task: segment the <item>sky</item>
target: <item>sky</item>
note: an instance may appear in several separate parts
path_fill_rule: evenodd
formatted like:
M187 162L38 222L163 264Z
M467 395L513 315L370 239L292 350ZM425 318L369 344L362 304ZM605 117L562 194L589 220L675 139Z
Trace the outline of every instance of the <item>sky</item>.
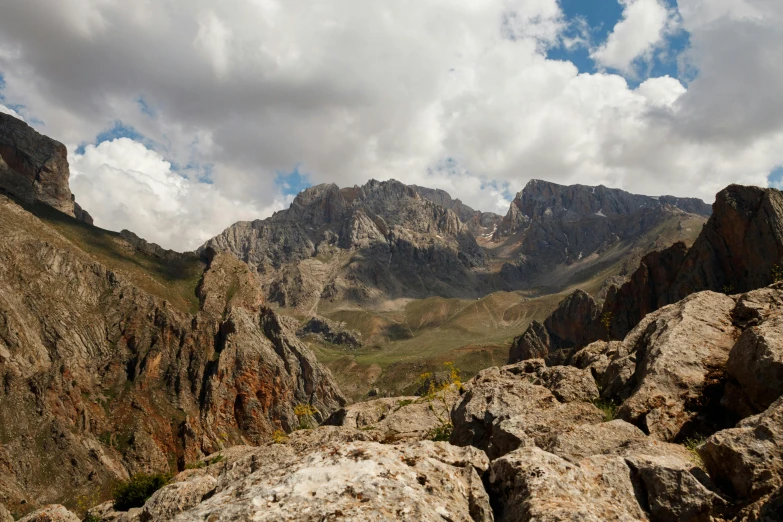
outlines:
M0 108L68 146L72 191L101 227L114 230L126 228L169 249L192 250L236 221L264 218L289 205L295 194L310 185L331 182L344 187L389 178L446 190L474 208L506 214L510 200L531 179L616 187L640 194L700 197L711 204L717 191L731 183L783 187L783 3L778 0L232 0L217 3L205 0L29 0L5 3L0 21Z

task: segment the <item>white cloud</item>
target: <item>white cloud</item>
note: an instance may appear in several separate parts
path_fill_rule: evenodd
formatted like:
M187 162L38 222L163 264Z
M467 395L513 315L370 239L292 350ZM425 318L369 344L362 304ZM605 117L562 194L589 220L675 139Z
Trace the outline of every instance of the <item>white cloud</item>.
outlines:
M618 0L624 6L623 17L616 25L604 43L599 47L591 52L591 58L603 67L616 69L627 74L634 74L635 63L639 61L648 61L654 51L665 43L666 35L672 31L676 23L675 12L669 9L663 0Z
M25 119L20 115L14 110L9 108L2 104L0 104L0 113L5 113L20 119Z
M126 228L151 241L179 250L193 250L215 234L215 230L224 228L239 220L250 220L283 208L284 202L281 198L266 208L228 198L212 185L188 179L172 171L171 166L161 155L128 138L121 138L86 147L83 154L73 154L70 161L72 174L71 186L82 206L88 209L100 227L116 230Z
M683 26L693 42L686 59L699 74L688 86L673 78L653 78L632 89L623 77L609 73L581 74L571 62L546 60L544 49L565 38L567 25L556 0L401 0L391 3L380 0L258 0L240 3L168 0L139 4L112 0L66 0L53 12L47 0L28 0L4 6L0 27L0 73L5 77L5 102L24 105L28 115L44 123L37 128L74 148L121 120L157 144L149 154L123 144L147 164L136 165L121 151L106 153L88 148L74 163L77 198L108 228L127 228L169 247L219 233L233 219L265 216L283 200L274 178L298 165L313 183L334 182L342 186L388 178L445 188L474 208L503 212L503 194L520 190L531 177L564 183L605 184L643 193L699 196L710 201L717 190L732 182L766 184L766 173L783 162L783 75L778 58L783 52L783 3L773 0L678 0ZM604 52L616 63L633 65L658 43L672 17L656 1L638 0L626 5L626 17L613 32L614 52L607 41ZM180 178L163 160L182 165L214 165L211 186ZM154 109L154 116L140 111L139 98ZM450 157L458 169L438 169ZM638 24L640 36L628 32Z

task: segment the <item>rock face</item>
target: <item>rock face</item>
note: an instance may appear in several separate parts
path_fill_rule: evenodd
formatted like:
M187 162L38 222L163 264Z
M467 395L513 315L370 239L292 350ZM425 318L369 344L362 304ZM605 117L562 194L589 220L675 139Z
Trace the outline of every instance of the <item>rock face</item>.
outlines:
M567 359L573 348L586 344L591 334L590 328L596 324L599 312L599 308L590 295L581 290L576 290L562 301L557 308L542 324L534 321L523 335L514 340L509 354L509 364L528 359L543 358L550 364L561 364Z
M666 197L658 198L635 195L620 190L579 185L565 186L538 180L531 180L517 196L493 236L493 241L503 241L505 237L514 239L520 259L505 266L503 272L504 278L509 281L550 281L545 275L559 266L573 264L595 255L600 256L616 245L642 236L674 214L683 215L693 212L701 216L709 216L710 207L699 200Z
M725 288L730 288L732 292L744 292L765 286L773 282L773 268L783 260L783 193L777 189L732 185L717 194L713 215L688 253L669 292L668 302L675 302L695 291L706 290L721 291Z
M112 482L138 472L168 472L231 444L267 441L275 430L292 430L301 423L293 408L300 403L311 405L315 423L322 420L345 403L330 374L277 315L265 307L254 276L245 265L229 255L206 251L205 267L196 291L200 302L197 314L187 313L129 282L146 279L127 271L109 269L40 220L5 197L0 197L0 342L0 488L0 501L12 509L82 496L95 501L107 498ZM157 258L141 256L145 263Z
M69 168L67 160L67 151L64 145L38 133L24 122L7 114L0 114L0 190L17 198L25 203L44 203L64 213L90 223L92 219L85 211L76 205L69 186Z
M716 292L735 293L745 292L771 284L782 274L783 259L783 193L775 189L732 185L717 194L712 215L691 248L687 249L683 243L677 243L660 252L654 252L643 257L639 267L619 289L610 288L598 318L610 317L610 339L622 339L648 314L662 307L679 301L692 293L708 290ZM561 315L558 322L573 328L583 324L584 332L576 348L581 348L596 340L607 339L607 331L597 320L585 326L583 313L576 309L571 316Z
M711 292L701 292L655 312L648 320L638 326L637 339L633 346L627 343L630 355L635 357L634 390L618 411L620 417L640 426L653 436L662 440L673 440L684 435L683 430L694 430L706 408L714 406L708 398L710 386L718 386L717 395L712 402L720 402L720 381L725 378L725 367L734 342L735 330L729 318L735 303L731 297Z
M355 331L346 329L344 324L321 317L311 317L303 326L297 330L297 334L301 337L309 335L314 335L329 343L356 348L362 346L361 334Z
M415 185L410 186L423 198L454 212L473 234L478 237L480 235L488 237L492 235L502 220L502 216L494 213L477 211L466 205L459 199L453 199L449 193L443 190L437 189L432 189Z
M378 182L373 180L360 187L339 189L336 185L321 185L307 189L298 195L289 209L282 211L263 221L237 223L201 247L229 252L247 263L262 276L263 288L269 299L285 306L312 308L322 299L354 301L364 303L397 297L474 296L477 291L475 270L486 266L486 256L464 223L451 211L420 197L416 190L396 181Z

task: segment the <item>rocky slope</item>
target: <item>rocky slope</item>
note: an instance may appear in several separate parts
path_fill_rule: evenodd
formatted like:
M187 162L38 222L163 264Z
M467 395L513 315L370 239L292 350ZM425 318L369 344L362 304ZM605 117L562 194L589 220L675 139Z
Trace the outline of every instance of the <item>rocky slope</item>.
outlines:
M84 250L8 198L0 197L0 344L0 502L17 513L37 503L60 501L74 507L107 496L113 482L134 473L176 470L206 454L231 444L267 441L276 429L291 430L300 423L293 407L300 403L311 404L315 420L322 420L345 402L327 370L323 369L286 322L265 307L254 274L230 255L205 252L205 266L197 288L199 312L191 314L132 283L140 274L106 266L99 255ZM119 251L141 264L151 256L120 238L115 239ZM160 247L147 245L146 251L160 252Z
M78 219L91 223L93 218L77 204L69 186L69 166L67 160L67 151L64 145L38 133L23 121L0 112L0 191L11 195L26 203L41 202Z
M117 513L109 502L90 510L91 519L104 522L262 520L400 520L547 521L756 522L781 520L783 476L783 347L777 326L783 316L783 284L733 296L703 291L648 315L623 341L593 343L578 354L573 366L548 366L540 358L484 371L466 383L453 385L432 396L381 399L340 409L320 428L296 431L276 443L254 448L240 446L220 451L223 460L205 459L203 468L183 471L139 508ZM452 430L448 443L427 441L447 426Z
M528 287L540 285L557 285L556 279L566 279L569 273L557 269L564 266L579 266L592 259L604 264L619 253L611 253L617 246L630 243L650 232L663 223L677 216L696 215L705 217L710 215L710 207L698 199L633 195L622 190L579 185L565 186L539 180L531 180L513 201L508 212L493 235L494 250L504 251L504 257L510 258L500 271L504 281L517 287Z
M660 252L653 252L643 257L639 267L622 286L610 288L600 311L594 302L575 309L572 303L576 300L588 302L593 300L579 292L563 301L555 312L541 325L532 326L513 343L509 361L513 362L533 357L544 357L551 361L565 348L578 348L600 339L622 339L649 314L664 306L678 301L695 292L710 290L716 292L733 293L751 290L783 278L783 242L783 193L775 189L731 185L717 194L712 215L689 250L681 241ZM561 329L579 331L579 336L572 335L565 344L557 340L554 325Z

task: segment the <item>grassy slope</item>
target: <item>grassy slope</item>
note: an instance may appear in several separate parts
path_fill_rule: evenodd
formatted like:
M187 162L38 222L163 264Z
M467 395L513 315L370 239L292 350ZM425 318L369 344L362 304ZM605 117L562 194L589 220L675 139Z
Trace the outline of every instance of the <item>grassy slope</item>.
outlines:
M185 312L194 313L198 311L199 302L195 292L205 266L195 254L184 254L178 261L166 261L153 256L143 254L135 250L116 233L93 226L75 219L44 204L22 205L22 206L89 255L110 269L121 272L137 286L152 294L167 300L175 307Z
M346 395L355 400L363 399L371 388L377 387L381 394L410 393L416 386L419 375L424 372L441 370L445 361L453 361L467 378L484 368L505 363L512 339L523 332L533 319L541 320L551 313L563 297L578 287L596 296L606 278L635 270L641 257L650 251L663 249L677 241L693 242L700 231L705 218L690 216L674 216L632 243L617 244L595 260L585 260L578 264L555 271L549 281L530 291L495 292L478 300L448 299L437 297L411 301L394 311L348 308L319 309L319 313L331 319L344 322L348 328L361 332L364 345L361 349L353 350L312 340L308 341L320 360L329 367Z

